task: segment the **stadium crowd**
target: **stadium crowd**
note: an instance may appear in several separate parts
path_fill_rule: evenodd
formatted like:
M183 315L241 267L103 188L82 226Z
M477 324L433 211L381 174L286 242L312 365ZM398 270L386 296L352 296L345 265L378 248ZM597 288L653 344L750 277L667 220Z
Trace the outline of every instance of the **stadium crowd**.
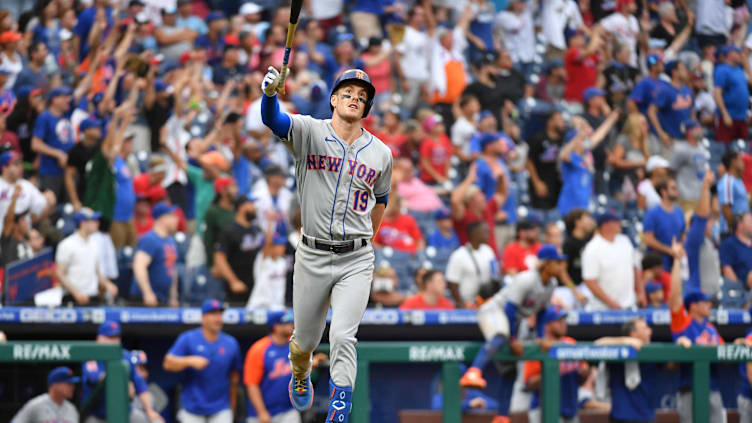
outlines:
M377 94L365 127L392 149L394 159L391 195L380 230L373 240L376 258L371 305L407 309L476 308L524 271L545 269L547 261L566 258L566 271L558 273L552 302L564 310L671 308L675 338L718 337L705 322L711 303L726 308L747 308L752 288L752 217L748 192L752 189L752 155L748 141L752 37L748 4L738 0L541 0L307 0L295 39L289 74L280 100L283 111L328 119L331 84L345 69L360 68L369 75ZM11 0L0 5L0 43L0 266L54 250L55 304L172 306L200 304L206 298L255 309L277 309L289 304L294 253L302 232L292 157L261 120L261 81L268 67L281 65L290 9L285 1L145 0ZM634 321L624 332L649 343L644 326ZM195 364L178 360L164 366L178 372ZM542 323L555 324L563 315L551 311ZM332 167L322 155L307 166ZM559 340L565 334L554 326L545 335ZM62 369L50 381L73 381ZM251 368L252 380L260 382L263 374ZM236 379L241 369L239 357L233 364ZM532 368L525 381L536 380Z
M552 243L568 256L568 275L554 297L566 309L624 309L662 305L670 294L671 240L687 240L687 259L682 259L685 281L727 307L742 307L752 286L752 222L747 191L752 185L752 158L748 146L750 46L747 5L714 1L608 2L470 0L453 2L309 0L296 36L290 75L281 102L283 110L327 118L331 83L342 70L360 67L369 74L378 94L365 126L393 149L393 197L374 243L377 255L372 304L408 308L474 308L515 274L534 267L541 243ZM291 156L260 120L260 81L267 67L281 64L289 8L275 2L131 1L126 2L41 0L18 15L3 10L0 22L0 125L2 146L0 192L2 266L52 247L62 303L164 305L197 304L206 296L254 308L279 308L288 300L294 251L302 230ZM715 175L704 229L689 224L708 173Z

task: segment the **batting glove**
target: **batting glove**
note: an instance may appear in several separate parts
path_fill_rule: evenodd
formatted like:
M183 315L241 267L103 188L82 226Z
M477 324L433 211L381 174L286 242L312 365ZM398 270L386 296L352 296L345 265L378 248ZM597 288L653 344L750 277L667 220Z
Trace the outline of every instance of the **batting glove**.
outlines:
M289 71L288 69L283 77L278 70L271 66L270 66L262 82L261 88L265 95L271 97L275 95L281 87L280 86Z

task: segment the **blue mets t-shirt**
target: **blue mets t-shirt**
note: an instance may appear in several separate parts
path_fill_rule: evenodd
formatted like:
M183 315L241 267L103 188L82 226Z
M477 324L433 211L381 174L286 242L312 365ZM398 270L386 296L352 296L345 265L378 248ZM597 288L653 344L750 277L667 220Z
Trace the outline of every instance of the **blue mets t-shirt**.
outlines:
M571 152L569 161L562 161L561 166L561 170L563 185L558 199L557 206L560 214L563 216L573 209L577 208L588 209L589 204L593 189L593 174L588 165L588 161L592 162L592 156L590 152L586 152L584 156L574 152Z
M148 268L149 281L156 297L162 302L167 302L169 298L169 293L172 282L175 269L175 265L178 257L177 250L177 245L175 241L172 237L168 237L162 238L152 230L146 233L139 241L137 245L137 251L143 251L151 257L151 262ZM138 297L143 296L136 280L135 275L131 285L131 295Z
M74 135L72 126L70 120L65 116L56 116L48 111L44 111L36 120L33 132L33 136L41 139L50 147L58 149L67 152L73 148L74 144ZM44 176L63 176L63 171L59 164L57 159L46 155L40 155L39 175Z
M685 224L684 215L681 209L677 206L670 212L665 211L659 204L646 212L643 222L643 232L652 232L657 241L669 246L672 244L672 239L680 240L685 229ZM672 257L657 251L655 252L662 254L664 269L670 270L673 262Z
M242 360L239 346L235 338L220 331L217 341L209 342L204 336L201 328L196 328L180 335L167 353L178 357L195 356L201 356L209 360L209 365L201 371L190 368L185 369L181 374L182 380L181 407L190 413L202 416L208 416L230 408L230 373L235 372L239 375L242 370Z
M683 139L683 134L681 130L681 124L690 118L694 100L692 92L686 85L682 85L679 89L668 83L664 83L653 101L658 109L658 119L663 130L672 137L676 139Z
M114 160L114 170L116 185L116 192L114 209L113 220L119 222L127 222L131 220L134 214L134 209L136 198L134 189L132 176L125 160L118 156Z
M722 63L715 66L713 76L714 86L722 89L722 97L726 108L730 116L734 120L746 120L749 107L749 94L747 79L742 65L732 66ZM716 115L720 116L720 110L716 108Z
M664 82L658 79L647 76L636 83L630 95L630 99L635 103L638 109L643 115L647 115L647 111L649 106L657 95L660 87Z

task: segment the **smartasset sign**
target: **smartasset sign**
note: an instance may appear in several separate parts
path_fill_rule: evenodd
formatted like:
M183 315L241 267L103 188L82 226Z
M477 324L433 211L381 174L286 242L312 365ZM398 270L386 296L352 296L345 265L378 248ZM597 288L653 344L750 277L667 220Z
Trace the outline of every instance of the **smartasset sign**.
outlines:
M558 360L584 360L588 361L603 360L620 360L636 358L637 353L634 348L627 346L555 346L550 349L549 356Z

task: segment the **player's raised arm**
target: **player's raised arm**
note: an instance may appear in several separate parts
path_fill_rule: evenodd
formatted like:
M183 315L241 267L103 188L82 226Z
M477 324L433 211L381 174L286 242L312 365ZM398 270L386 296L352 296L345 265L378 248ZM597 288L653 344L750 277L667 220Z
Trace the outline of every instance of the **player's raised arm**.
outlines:
M275 68L270 66L267 73L263 79L261 88L264 94L261 101L261 113L262 121L266 126L270 128L275 135L281 138L287 138L291 124L291 118L285 113L281 112L276 94L279 84L285 79Z

